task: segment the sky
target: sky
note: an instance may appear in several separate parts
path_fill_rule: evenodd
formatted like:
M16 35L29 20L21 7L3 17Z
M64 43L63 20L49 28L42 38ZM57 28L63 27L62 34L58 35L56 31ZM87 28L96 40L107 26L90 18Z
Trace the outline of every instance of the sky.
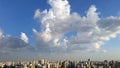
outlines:
M103 60L105 59L112 60L110 59L119 60L120 54L119 55L120 49L120 41L120 10L118 6L120 6L119 1L120 0L0 0L0 60L2 61L15 60L25 60L42 59L59 60L64 59L81 60L85 60L89 58L93 60Z

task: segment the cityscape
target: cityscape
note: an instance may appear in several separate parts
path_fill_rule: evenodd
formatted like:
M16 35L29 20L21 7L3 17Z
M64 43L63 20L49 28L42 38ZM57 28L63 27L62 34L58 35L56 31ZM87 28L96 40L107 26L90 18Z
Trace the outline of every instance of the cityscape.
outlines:
M30 62L26 61L14 62L0 62L0 68L120 68L120 61L113 61L115 60L107 61L108 60L100 61L92 61L89 59L86 61L72 61L68 60L60 61L55 61L57 62L50 61L43 59L42 60L34 61L28 61Z
M120 0L0 0L0 68L120 68Z

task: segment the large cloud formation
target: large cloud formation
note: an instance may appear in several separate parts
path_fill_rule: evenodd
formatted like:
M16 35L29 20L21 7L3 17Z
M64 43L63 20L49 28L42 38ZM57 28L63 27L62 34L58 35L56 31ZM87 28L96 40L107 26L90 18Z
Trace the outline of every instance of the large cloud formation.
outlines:
M96 9L95 5L91 5L86 14L86 16L79 16L81 15L75 12L70 12L70 5L67 0L49 0L48 3L49 3L51 7L48 11L48 9L43 10L45 11L40 11L40 9L37 9L35 12L34 18L38 20L39 20L41 26L40 31L38 31L35 29L33 29L33 31L35 35L35 40L37 47L42 49L46 48L50 50L63 51L63 50L68 51L81 50L79 51L85 50L89 51L94 50L99 50L99 49L104 43L104 42L116 37L116 35L120 33L120 18L118 17L113 17L113 16L101 19L100 17L99 19L99 14L97 11L97 7Z

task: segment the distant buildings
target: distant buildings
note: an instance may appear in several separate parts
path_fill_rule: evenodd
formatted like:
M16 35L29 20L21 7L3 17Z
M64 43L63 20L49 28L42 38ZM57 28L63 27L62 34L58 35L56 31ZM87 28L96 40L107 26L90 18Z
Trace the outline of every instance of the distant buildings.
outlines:
M43 60L28 62L23 62L25 61L21 62L0 62L0 68L120 68L120 62L118 61L112 61L114 60L110 61L105 60L103 61L90 61L90 59L87 60L89 61L67 61L67 60L60 62L62 61L52 62L42 59Z

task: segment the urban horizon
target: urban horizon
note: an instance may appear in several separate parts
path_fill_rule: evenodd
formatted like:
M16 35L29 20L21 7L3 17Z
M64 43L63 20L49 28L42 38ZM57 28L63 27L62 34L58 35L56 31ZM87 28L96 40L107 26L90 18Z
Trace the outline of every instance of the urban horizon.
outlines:
M11 61L4 62L0 62L0 68L119 68L120 66L120 61L116 61L112 60L110 61L106 60L102 61L92 61L89 59L85 61L79 61L81 60L73 61L68 60L56 61L51 61L43 59L41 60L39 60L35 61L37 60L31 61L21 61L15 62L13 61L9 62Z

